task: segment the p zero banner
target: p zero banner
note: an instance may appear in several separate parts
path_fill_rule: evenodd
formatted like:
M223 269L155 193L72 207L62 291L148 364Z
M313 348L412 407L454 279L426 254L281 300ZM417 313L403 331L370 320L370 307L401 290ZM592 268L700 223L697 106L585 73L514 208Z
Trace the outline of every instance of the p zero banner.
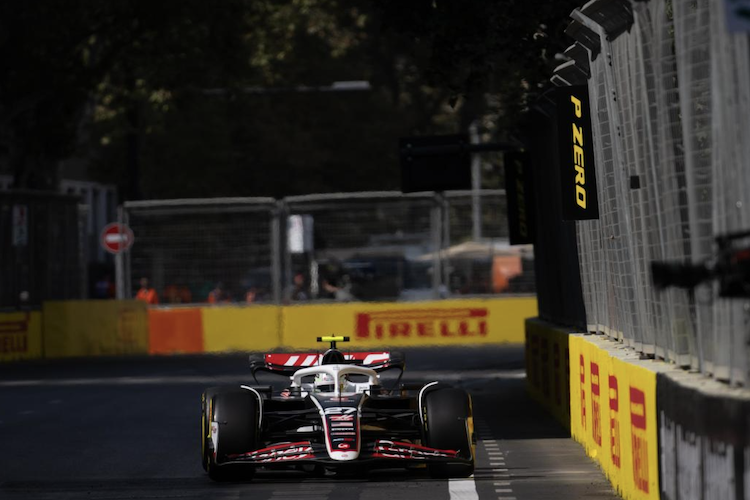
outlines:
M509 228L510 245L525 244L533 244L535 239L535 202L531 163L528 152L511 151L505 154L504 158L506 194L507 200L507 212Z
M558 141L560 160L560 174L562 209L563 220L583 220L598 219L599 215L591 123L588 90L587 86L571 86L556 88L556 96L558 123Z

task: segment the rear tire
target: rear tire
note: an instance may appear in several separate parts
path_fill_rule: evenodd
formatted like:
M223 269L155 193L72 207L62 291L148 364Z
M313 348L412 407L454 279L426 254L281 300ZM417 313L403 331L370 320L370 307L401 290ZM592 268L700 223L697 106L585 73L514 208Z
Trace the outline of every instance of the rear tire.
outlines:
M465 391L453 388L441 388L428 393L425 397L425 403L426 423L424 431L427 446L438 449L458 450L460 457L471 461L470 464L462 463L431 463L427 465L431 478L462 478L470 476L474 471L473 420L471 398Z
M230 455L248 452L257 448L258 418L259 404L254 394L249 390L223 390L213 393L212 404L208 405L211 412L211 418L208 423L210 429L211 422L215 422L218 427L216 450L213 449L210 436L204 447L204 460L209 477L216 481L224 481L238 479L251 479L255 471L255 467L235 464L224 464ZM206 411L204 419L210 414Z

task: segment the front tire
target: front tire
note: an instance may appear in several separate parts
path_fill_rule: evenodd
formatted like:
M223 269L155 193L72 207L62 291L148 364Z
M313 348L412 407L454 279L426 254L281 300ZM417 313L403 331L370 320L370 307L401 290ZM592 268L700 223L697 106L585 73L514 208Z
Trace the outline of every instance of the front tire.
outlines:
M426 421L424 430L426 443L429 447L440 449L457 450L460 456L471 463L431 463L427 465L431 478L460 478L469 477L474 471L473 420L471 399L468 393L460 389L452 388L441 388L428 393L425 397L425 409Z
M216 442L206 443L203 455L209 477L216 481L223 481L237 479L250 479L254 473L254 467L235 464L225 464L231 455L248 452L257 448L257 442L259 403L254 394L246 390L218 391L213 394L212 403L208 405L211 417L207 425L218 425Z

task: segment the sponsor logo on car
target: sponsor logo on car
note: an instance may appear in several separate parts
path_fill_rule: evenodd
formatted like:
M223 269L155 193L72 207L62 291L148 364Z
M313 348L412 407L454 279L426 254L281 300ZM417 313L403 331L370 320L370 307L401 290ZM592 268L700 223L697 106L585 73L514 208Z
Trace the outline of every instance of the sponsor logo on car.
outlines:
M323 410L326 415L351 415L357 412L357 408L351 407L328 407Z
M458 452L454 450L443 450L424 447L408 443L385 440L379 440L375 443L373 457L382 458L415 460L426 460L430 458L457 458Z
M323 354L305 353L295 354L275 353L265 354L265 361L270 364L291 367L307 367L320 365ZM387 362L390 358L389 352L379 351L381 352L358 352L343 354L346 360L354 360L361 361L363 366Z
M305 442L291 443L286 443L265 448L246 453L230 455L227 457L232 460L245 460L260 463L266 463L306 459L314 457L312 447L310 441Z
M349 421L353 421L355 417L351 414L347 414L345 415L330 415L330 420L333 422Z

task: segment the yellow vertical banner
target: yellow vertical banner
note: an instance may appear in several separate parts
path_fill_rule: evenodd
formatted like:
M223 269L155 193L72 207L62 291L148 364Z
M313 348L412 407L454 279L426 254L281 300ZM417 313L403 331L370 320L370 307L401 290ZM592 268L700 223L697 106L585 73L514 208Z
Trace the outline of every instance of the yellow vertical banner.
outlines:
M44 339L44 352L46 357L64 357L133 354L148 354L148 322L146 304L140 301L132 300L81 300L79 301L60 301L44 302L43 307Z
M42 358L42 316L40 311L24 311L22 312L0 313L0 362Z

